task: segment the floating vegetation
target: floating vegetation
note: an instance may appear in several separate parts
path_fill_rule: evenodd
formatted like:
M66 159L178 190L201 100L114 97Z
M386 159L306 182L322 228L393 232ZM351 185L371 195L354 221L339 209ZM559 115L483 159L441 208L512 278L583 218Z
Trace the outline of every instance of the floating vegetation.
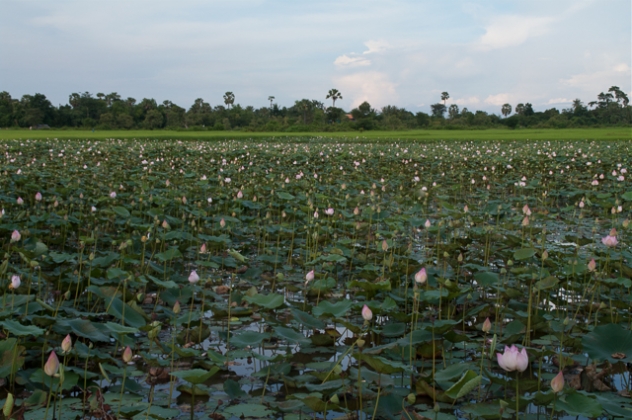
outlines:
M630 241L632 142L584 141L369 142L314 139L209 142L148 140L15 140L2 142L0 245L3 251L0 266L0 382L4 419L326 418L389 419L612 418L632 418L631 382L632 350L632 253Z

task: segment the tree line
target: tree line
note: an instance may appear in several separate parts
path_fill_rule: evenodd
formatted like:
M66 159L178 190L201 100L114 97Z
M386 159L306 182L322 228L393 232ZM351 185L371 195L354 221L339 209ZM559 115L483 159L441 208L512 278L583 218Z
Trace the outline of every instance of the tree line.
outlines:
M56 107L41 93L14 98L6 91L0 92L0 128L23 127L40 128L127 129L222 130L301 132L299 131L398 130L422 128L451 129L507 127L558 128L627 125L632 124L632 109L627 96L618 86L613 86L606 92L599 93L596 100L585 104L579 99L575 99L569 108L560 110L552 108L537 113L531 103L503 104L498 115L479 110L474 111L448 103L450 96L448 92L441 92L441 101L431 105L431 113L413 112L391 105L376 109L366 102L349 111L335 106L336 100L342 99L342 93L336 89L330 89L325 98L331 101L331 107L316 99L300 99L289 107L280 107L273 96L267 97L271 105L258 108L237 104L234 92L225 92L220 104L213 106L200 97L187 109L167 100L159 104L153 99L145 98L140 101L130 97L124 99L117 93L71 93L67 104Z

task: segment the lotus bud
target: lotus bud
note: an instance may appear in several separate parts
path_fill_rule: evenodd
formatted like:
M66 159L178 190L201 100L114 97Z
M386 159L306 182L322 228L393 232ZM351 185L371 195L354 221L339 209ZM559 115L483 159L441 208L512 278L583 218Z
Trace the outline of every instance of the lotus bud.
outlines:
M564 378L563 373L561 370L551 381L551 387L554 393L558 393L563 390L565 382Z
M199 275L197 274L196 270L193 270L190 274L188 278L188 281L192 284L193 284L197 283L200 279Z
M132 355L133 356L131 348L128 346L127 346L122 355L122 360L126 363L130 363L132 359Z
M174 305L172 311L173 309L174 314L179 314L181 311L181 306L178 300L177 299Z
M224 228L226 224L226 223L223 217L220 221L220 227Z
M11 238L10 242L16 242L20 241L21 237L21 235L19 231L18 230L14 230L11 235Z
M424 225L426 229L430 227L431 225L431 221L430 223L429 219L427 219L424 224Z
M5 417L5 418L9 419L11 416L14 405L14 397L12 393L8 393L6 399L5 403L3 406L2 411Z
M386 240L384 239L382 242L381 247L384 252L386 252L388 249L388 244Z
M424 284L427 280L427 274L425 268L421 268L415 275L415 282L419 284Z
M59 368L59 360L55 352L51 352L48 359L46 363L45 362L44 370L46 374L47 375L52 377L53 376L58 372Z
M18 197L16 201L17 204L19 205L23 205L24 202L22 198L20 197Z
M483 332L488 333L491 329L492 325L490 320L489 317L487 317L483 324L482 329Z
M115 199L117 195L116 192L112 191L113 192L110 192L109 196L111 199Z
M9 288L14 290L20 287L21 283L20 277L17 275L13 275L11 278L11 283L9 286Z
M524 227L529 226L529 217L527 216L525 216L521 223L522 226Z
M542 260L546 260L548 257L548 253L546 249L542 254Z
M68 334L64 339L61 344L62 351L65 353L68 353L72 348L72 341L70 335Z
M594 259L591 259L587 266L589 272L594 272L596 268L596 263Z
M406 398L408 403L411 405L415 403L416 399L416 395L413 393L409 393Z
M205 254L207 251L207 247L205 243L201 245L200 252L201 254Z
M315 270L311 270L311 271L307 273L305 278L306 278L305 284L307 285L309 282L313 280L315 276L314 271Z
M371 309L365 304L362 309L361 313L363 318L366 322L369 322L372 318L373 315Z

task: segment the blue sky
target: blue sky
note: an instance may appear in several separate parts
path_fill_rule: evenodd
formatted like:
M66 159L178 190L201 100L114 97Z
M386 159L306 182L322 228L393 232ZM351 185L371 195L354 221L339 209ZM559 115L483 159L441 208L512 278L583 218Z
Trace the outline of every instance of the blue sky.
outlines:
M541 0L359 1L150 1L146 0L106 1L20 1L2 0L0 7L0 88L15 97L36 92L45 94L55 105L67 103L70 92L118 92L122 97L168 99L187 109L199 96L213 105L221 104L223 92L234 91L237 103L258 107L267 105L270 94L280 106L289 106L301 98L324 100L328 89L339 88L344 98L335 104L348 110L366 100L376 109L389 104L429 113L431 103L439 102L440 92L449 91L451 104L498 113L503 103L531 102L536 110L568 107L575 97L587 103L614 84L631 95L631 0Z

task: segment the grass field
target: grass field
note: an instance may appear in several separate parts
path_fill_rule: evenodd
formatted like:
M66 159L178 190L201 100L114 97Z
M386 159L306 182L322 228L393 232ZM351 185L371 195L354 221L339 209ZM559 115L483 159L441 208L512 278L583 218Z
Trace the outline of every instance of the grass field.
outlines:
M632 128L624 127L613 127L611 128L564 129L520 129L516 130L504 129L472 130L414 130L404 131L336 132L319 132L291 133L281 132L197 131L145 130L110 130L106 131L76 130L43 130L39 131L23 130L0 130L0 139L44 139L49 138L72 139L134 138L209 140L285 137L295 138L300 137L318 138L317 137L365 139L453 139L472 140L476 139L497 140L578 140L582 139L607 140L632 140Z

